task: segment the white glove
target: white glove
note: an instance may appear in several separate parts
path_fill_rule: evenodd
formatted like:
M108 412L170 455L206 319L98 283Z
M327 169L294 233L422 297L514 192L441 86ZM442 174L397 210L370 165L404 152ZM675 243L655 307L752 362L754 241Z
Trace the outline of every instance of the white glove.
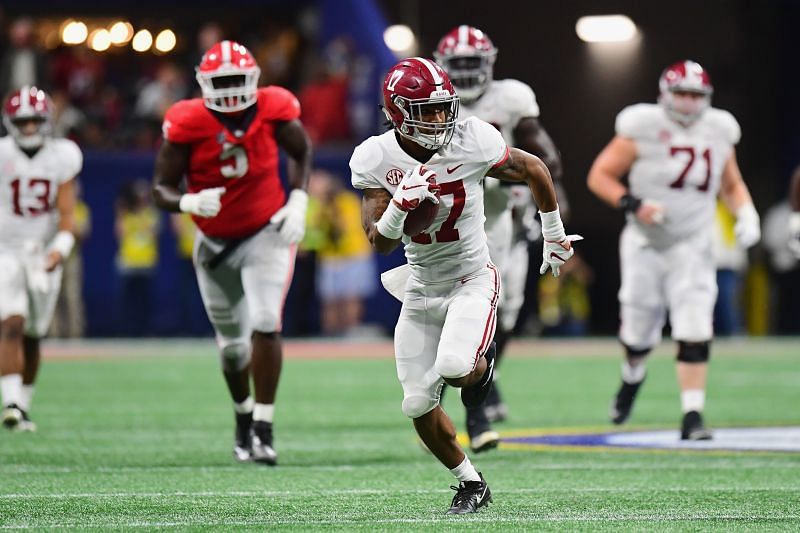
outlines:
M290 245L299 242L303 237L305 233L306 223L306 213L308 202L308 194L303 189L293 189L290 194L286 204L281 208L271 217L270 222L278 226L278 231L283 240Z
M211 218L217 215L221 208L221 195L225 193L225 187L216 187L218 188L204 189L197 193L187 193L180 197L179 207L182 212L190 213L203 218Z
M759 216L752 203L747 203L738 208L736 215L737 220L734 227L734 231L738 244L744 248L749 248L759 242L761 237L760 222Z
M800 260L800 212L792 212L789 219L789 224L790 238L788 244L790 251Z
M574 234L566 236L564 240L558 242L545 240L543 250L543 262L540 268L540 274L545 274L549 267L554 277L558 277L560 273L560 267L570 258L574 255L574 250L571 243L576 241L583 240L582 236Z
M438 205L439 201L437 194L441 187L435 183L436 173L420 164L405 173L393 196L393 201L399 209L406 212L417 208L423 200L428 199Z

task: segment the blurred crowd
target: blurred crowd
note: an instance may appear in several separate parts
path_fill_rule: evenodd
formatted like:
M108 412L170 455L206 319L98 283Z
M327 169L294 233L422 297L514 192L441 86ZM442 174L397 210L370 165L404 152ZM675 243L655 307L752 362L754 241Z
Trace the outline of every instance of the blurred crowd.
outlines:
M42 21L23 16L4 22L0 14L0 95L24 85L35 85L48 91L53 101L55 134L75 140L85 150L133 149L152 150L159 141L163 116L167 108L180 99L199 96L199 89L194 79L194 69L205 50L221 39L231 37L230 32L214 21L201 24L194 34L179 34L179 46L172 54L138 54L129 48L112 49L104 52L95 52L85 45L46 47ZM361 89L351 87L360 80L352 75L363 60L355 55L347 38L335 39L317 54L313 45L313 22L276 20L264 21L261 27L243 40L251 49L261 67L260 85L277 84L288 88L298 95L305 110L304 121L313 141L318 144L352 141L351 118L359 124L359 107L346 105L348 98Z

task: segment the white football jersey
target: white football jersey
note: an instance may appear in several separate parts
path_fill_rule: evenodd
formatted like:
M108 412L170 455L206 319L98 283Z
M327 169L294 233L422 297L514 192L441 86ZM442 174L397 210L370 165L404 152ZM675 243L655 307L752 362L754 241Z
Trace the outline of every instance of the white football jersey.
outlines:
M414 238L403 236L406 257L415 277L424 282L436 282L457 279L485 267L490 260L484 229L483 180L488 170L507 159L508 149L500 133L489 124L476 118L457 122L451 142L437 151L425 166L436 171L436 181L441 187L439 212L429 231ZM393 194L406 171L420 163L402 150L397 140L393 129L383 134L368 138L355 149L350 161L353 186L358 189L383 188Z
M81 171L83 158L81 151L73 141L66 139L47 139L42 147L31 158L21 150L11 136L0 137L0 245L8 248L19 249L27 242L33 242L43 247L47 245L57 230L59 221L56 205L57 192L60 185L74 178Z
M514 146L513 132L521 120L528 117L538 118L540 111L534 92L527 84L513 79L492 81L484 94L478 99L468 105L462 102L459 109L459 120L475 116L491 124L500 131L508 146ZM492 226L498 217L509 208L510 191L505 187L501 187L499 181L488 176L485 182L485 213L488 225Z
M665 220L663 224L644 225L632 214L628 214L628 223L644 236L651 245L660 248L667 247L695 234L712 231L718 194L723 170L741 136L740 128L734 117L726 111L711 107L687 128L670 119L662 106L655 104L637 104L624 109L616 118L616 134L635 141L638 156L631 169L628 177L630 191L634 196L659 202L665 206Z

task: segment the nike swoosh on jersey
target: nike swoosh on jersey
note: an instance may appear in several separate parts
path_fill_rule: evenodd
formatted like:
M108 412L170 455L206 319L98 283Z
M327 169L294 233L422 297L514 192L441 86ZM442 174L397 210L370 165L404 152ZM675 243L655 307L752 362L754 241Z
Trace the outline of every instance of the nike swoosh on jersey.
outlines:
M463 163L454 167L446 169L448 174L452 174L454 172L463 165Z

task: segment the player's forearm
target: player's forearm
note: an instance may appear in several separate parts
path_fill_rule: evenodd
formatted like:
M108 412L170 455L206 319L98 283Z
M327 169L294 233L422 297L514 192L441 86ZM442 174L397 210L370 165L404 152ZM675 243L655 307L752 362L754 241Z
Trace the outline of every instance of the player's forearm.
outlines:
M745 184L741 181L737 181L728 187L723 187L720 192L720 196L722 200L731 212L735 213L744 205L752 204L752 198Z
M308 185L309 177L311 172L313 155L310 142L303 151L295 156L290 156L287 163L287 182L290 189L299 189L306 190Z
M793 211L800 212L800 166L795 171L792 178L790 188L790 196L789 200Z
M374 250L380 254L387 255L394 251L401 243L401 239L391 239L381 234L373 224L371 231L368 232L368 238Z
M164 210L171 212L181 212L180 205L180 200L183 195L180 190L176 187L157 182L152 189L152 195L156 206Z
M611 206L615 208L620 207L620 201L622 197L628 194L628 190L619 180L619 179L610 173L602 170L593 168L590 172L587 182L588 188L597 196Z
M529 156L524 158L525 180L529 187L533 195L535 201L540 210L544 212L550 212L558 209L557 196L551 175L546 165L538 158Z

